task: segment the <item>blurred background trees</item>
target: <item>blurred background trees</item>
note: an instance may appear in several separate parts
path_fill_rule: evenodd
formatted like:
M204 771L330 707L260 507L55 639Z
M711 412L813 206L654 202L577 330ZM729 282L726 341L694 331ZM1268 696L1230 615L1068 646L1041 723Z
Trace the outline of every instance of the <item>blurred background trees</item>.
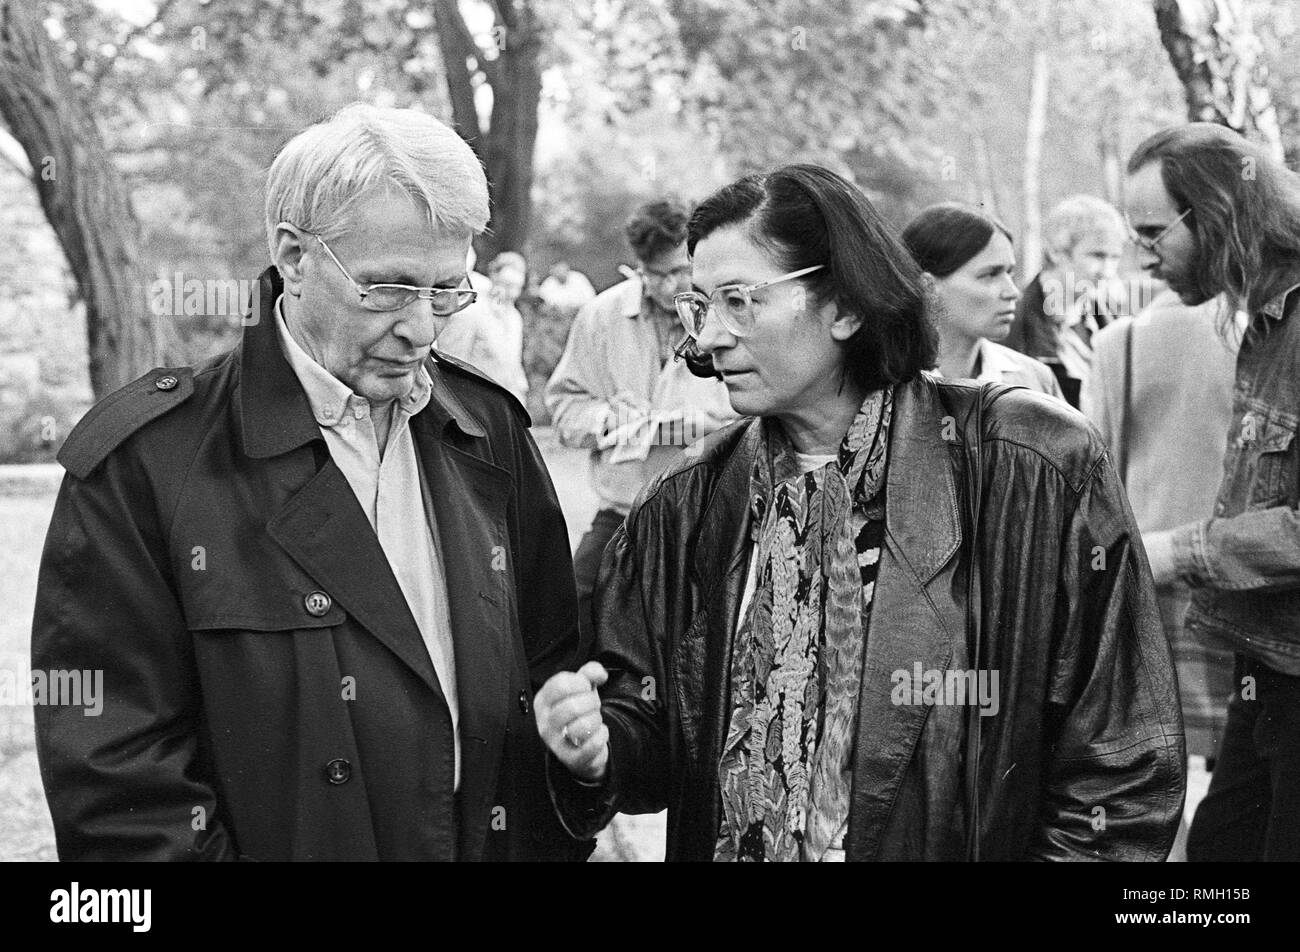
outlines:
M1254 135L1266 143L1277 158L1284 157L1282 135L1270 88L1268 64L1253 28L1251 5L1241 0L1155 0L1155 11L1162 42L1185 92L1190 120L1222 123L1246 135Z
M232 345L240 330L237 314L206 312L158 318L148 306L155 279L250 279L266 264L260 182L278 146L302 128L352 100L421 108L455 125L485 161L493 188L493 230L477 244L481 258L509 248L526 253L534 286L555 261L566 260L603 289L630 260L620 231L635 204L667 193L694 201L737 174L795 160L819 161L851 176L897 225L934 200L959 199L989 206L1015 231L1025 278L1038 267L1038 215L1067 194L1084 191L1121 201L1124 156L1149 131L1191 116L1225 122L1293 154L1300 125L1300 69L1283 51L1296 40L1292 0L822 0L493 0L0 0L0 147L0 454L47 457L88 400L157 363L195 360ZM536 396L564 341L571 314L530 308L527 363Z

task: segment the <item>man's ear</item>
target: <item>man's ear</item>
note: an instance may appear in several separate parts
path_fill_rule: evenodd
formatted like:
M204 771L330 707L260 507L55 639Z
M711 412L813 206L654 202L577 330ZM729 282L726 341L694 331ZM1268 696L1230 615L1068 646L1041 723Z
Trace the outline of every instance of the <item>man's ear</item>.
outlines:
M273 260L283 279L286 292L296 297L300 295L303 280L302 265L302 258L306 250L303 243L305 235L283 221L277 227L275 235L275 248Z

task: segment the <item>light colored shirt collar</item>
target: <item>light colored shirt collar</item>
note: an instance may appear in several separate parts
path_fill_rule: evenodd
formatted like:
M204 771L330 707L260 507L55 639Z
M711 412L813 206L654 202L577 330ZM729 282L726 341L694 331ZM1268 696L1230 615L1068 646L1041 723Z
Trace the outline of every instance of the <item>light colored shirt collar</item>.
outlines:
M640 316L643 306L643 285L638 275L632 272L620 286L618 306L618 312L623 316L630 319Z
M982 337L977 342L975 363L979 371L978 376L964 379L974 379L982 381L1001 381L1003 370L1015 368ZM941 369L937 365L927 371L940 379L945 379Z
M623 284L619 304L619 312L628 319L661 319L667 323L676 324L678 320L675 313L658 307L649 296L642 280L637 272L632 272Z
M354 392L308 355L291 335L284 319L281 296L276 301L274 310L281 346L286 358L303 388L318 425L329 428L345 424L348 420L368 417L371 409L370 401ZM398 401L400 412L413 416L423 410L430 400L432 384L426 367L421 366L411 391Z
M979 348L980 380L1001 381L1005 372L1013 372L1019 369L1017 365L1009 359L1005 352L996 347L990 346L991 342L981 338Z

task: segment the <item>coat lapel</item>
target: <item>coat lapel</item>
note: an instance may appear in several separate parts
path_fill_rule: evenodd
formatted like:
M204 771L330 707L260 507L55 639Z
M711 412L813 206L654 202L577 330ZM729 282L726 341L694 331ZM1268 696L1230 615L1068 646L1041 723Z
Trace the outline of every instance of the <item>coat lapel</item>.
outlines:
M344 474L331 459L326 462L267 524L268 534L324 587L325 592L412 669L445 704L445 698L416 624L377 537ZM306 396L281 349L276 328L274 304L283 287L278 272L272 266L261 274L255 308L245 323L240 351L239 426L245 453L254 459L297 459L287 454L306 453L305 445L323 441Z
M878 853L881 837L930 710L927 704L893 704L894 671L943 670L950 666L955 638L961 636L963 619L957 605L942 584L929 585L962 545L959 500L953 474L951 443L943 437L953 434L961 422L948 419L932 382L924 377L896 389L886 493L886 535L868 633L859 698L850 818L846 848L849 859L872 859Z
M513 640L518 627L507 518L513 484L509 473L471 452L488 433L447 386L433 359L427 365L433 384L429 405L410 421L436 524L444 568L456 665L462 762L459 803L459 854L469 859L481 855L495 797L509 711ZM329 459L268 523L268 533L342 608L413 670L445 706L446 698L417 625L375 533L341 469ZM273 306L283 286L272 267L261 275L255 320L246 321L241 351L239 428L245 451L251 458L266 459L293 453L312 459L304 445L322 440L306 397L279 345Z
M268 533L293 559L324 586L325 591L421 678L445 704L445 698L417 626L376 535L344 474L331 459L268 523Z
M476 859L482 851L496 794L509 712L513 645L517 607L513 596L515 566L509 563L510 544L506 518L514 482L509 473L459 445L487 434L444 383L439 370L429 366L435 389L428 409L412 419L413 434L426 479L437 524L448 598L455 657L462 759L459 804L459 856Z
M731 657L739 608L748 568L749 490L753 461L761 441L761 424L756 419L744 429L719 478L703 520L696 545L693 569L696 589L703 601L677 652L675 670L680 697L682 733L688 756L715 772L729 710Z
M960 606L946 589L952 562L962 543L959 498L953 470L953 445L962 421L950 419L933 382L923 377L896 389L887 479L886 531L860 687L847 850L849 859L871 859L878 853L883 832L929 713L929 706L892 704L893 671L947 669L963 630ZM728 712L730 665L738 612L747 569L750 473L762 434L757 420L746 428L720 477L700 529L693 569L703 603L678 652L675 668L680 695L686 756L702 771L715 774ZM709 829L716 829L717 817L709 813ZM715 779L706 788L716 790Z

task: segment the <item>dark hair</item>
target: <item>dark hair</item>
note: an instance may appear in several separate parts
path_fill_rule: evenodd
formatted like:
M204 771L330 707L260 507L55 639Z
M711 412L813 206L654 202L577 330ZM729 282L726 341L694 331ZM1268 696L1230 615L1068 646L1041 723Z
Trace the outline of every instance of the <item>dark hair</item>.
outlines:
M1226 291L1240 307L1253 311L1285 289L1300 250L1300 179L1261 148L1226 127L1211 123L1192 123L1159 131L1140 144L1127 163L1130 175L1158 161L1163 185L1180 212L1191 210L1184 222L1196 238L1195 257L1189 272L1203 301ZM1229 306L1221 322L1225 333L1233 315Z
M632 251L639 261L647 262L656 257L677 248L686 240L689 211L685 206L673 200L661 200L644 204L636 210L625 225L625 237Z
M855 382L869 391L909 380L937 363L936 336L927 316L924 278L920 268L890 231L866 196L844 178L822 167L798 163L764 174L747 176L719 190L699 205L689 222L687 248L692 257L698 243L719 228L744 224L754 242L769 252L782 269L792 271L823 264L825 268L802 279L818 302L834 300L844 312L863 316L862 325L846 343L845 367Z
M955 203L941 203L924 208L904 229L901 236L902 242L923 270L938 278L944 278L956 272L984 249L995 233L1000 233L1013 242L1011 232L998 220L976 207Z

